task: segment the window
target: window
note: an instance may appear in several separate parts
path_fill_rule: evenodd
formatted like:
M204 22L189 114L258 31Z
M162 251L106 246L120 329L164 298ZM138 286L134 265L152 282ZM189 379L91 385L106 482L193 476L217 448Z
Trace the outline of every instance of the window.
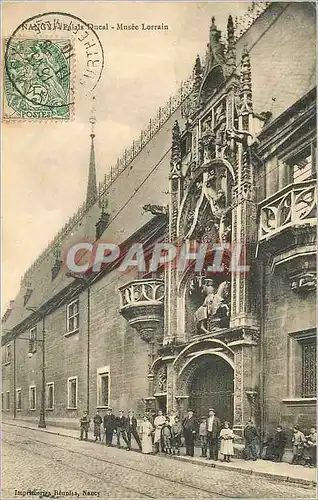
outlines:
M32 410L36 410L36 386L30 386L29 389L29 409Z
M305 330L307 331L296 332L289 334L288 353L288 399L284 400L286 402L301 401L305 404L314 404L314 400L316 399L316 335L314 330Z
M34 327L30 329L29 334L29 353L35 353L37 350L37 327Z
M291 169L291 182L295 183L299 182L303 182L312 178L315 176L315 144L310 144L288 159L287 162Z
M67 333L72 333L78 331L79 325L79 299L76 299L76 300L67 305Z
M5 355L4 364L9 364L11 361L11 344L7 344L5 347L5 352L4 357Z
M302 359L302 398L311 398L316 397L316 338L312 338L301 341Z
M77 377L71 377L69 378L68 379L68 409L77 409Z
M4 394L2 391L1 396L1 409L3 412L5 408L4 407Z
M54 408L54 384L53 382L51 383L47 383L47 390L46 395L47 393L47 399L46 408L49 410L53 410Z
M6 391L6 410L8 410L9 412L10 408L10 391Z
M16 392L16 409L18 410L22 410L22 393L21 389L17 389Z
M104 367L97 370L97 406L100 407L106 407L109 405L110 401L110 376L109 367Z

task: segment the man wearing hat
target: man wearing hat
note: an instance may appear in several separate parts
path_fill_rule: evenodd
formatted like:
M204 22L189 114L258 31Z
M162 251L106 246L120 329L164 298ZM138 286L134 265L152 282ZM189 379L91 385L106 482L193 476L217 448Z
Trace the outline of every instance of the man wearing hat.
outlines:
M113 434L116 427L116 419L112 412L112 408L108 408L107 411L106 415L104 416L103 423L105 433L106 441L106 445L111 446L112 446Z
M194 416L193 410L189 408L187 416L183 421L183 425L184 435L186 447L186 455L189 456L194 456L194 448L195 436L197 428L196 422Z
M210 407L207 422L207 440L209 448L209 459L218 460L218 440L220 432L221 427L221 423L219 418L215 414L215 409Z

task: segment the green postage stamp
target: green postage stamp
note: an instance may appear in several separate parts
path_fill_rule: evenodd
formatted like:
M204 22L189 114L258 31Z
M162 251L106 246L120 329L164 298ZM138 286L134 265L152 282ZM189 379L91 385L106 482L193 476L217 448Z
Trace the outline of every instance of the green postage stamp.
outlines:
M33 39L15 40L11 39L6 41L5 51L4 84L4 119L28 119L35 120L42 119L69 120L73 101L71 61L70 55L72 48L69 40L45 40Z

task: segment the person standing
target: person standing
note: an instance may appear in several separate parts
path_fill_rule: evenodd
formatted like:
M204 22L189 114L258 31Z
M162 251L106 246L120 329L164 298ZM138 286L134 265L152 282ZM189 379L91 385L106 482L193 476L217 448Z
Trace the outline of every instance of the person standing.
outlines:
M83 437L87 442L88 438L88 432L90 421L87 410L86 410L80 420L80 439L83 440ZM85 439L84 437L85 434Z
M315 467L316 465L316 456L317 438L316 427L311 427L309 436L306 436L306 440L305 444L306 452L307 465L311 467Z
M304 450L304 444L306 440L305 436L304 436L303 432L301 432L298 425L295 425L293 431L294 431L292 439L293 449L293 458L291 463L297 465L295 464L300 464L301 459L302 461Z
M216 461L218 460L218 443L221 426L220 419L216 416L214 408L210 408L207 421L207 441L209 448L209 459L212 459Z
M93 420L94 426L94 433L95 441L99 440L100 442L101 440L101 425L103 421L101 416L100 415L98 410L97 410Z
M256 428L251 420L249 420L246 425L244 430L245 446L245 459L247 460L251 460L256 461L258 457L257 447L258 437L257 429Z
M187 415L183 421L183 431L185 440L186 448L186 455L189 456L193 457L194 455L194 445L197 428L196 422L194 417L194 413L192 409L189 409Z
M128 417L126 422L127 428L127 432L128 448L126 449L130 450L131 448L131 436L133 435L138 445L140 451L142 451L141 441L138 434L137 429L137 420L134 415L134 413L131 409L128 413Z
M175 423L176 413L174 410L170 410L168 417L169 417L170 426L171 426Z
M108 408L107 411L106 415L104 417L103 424L105 432L106 441L106 445L108 446L112 446L113 434L116 427L116 419L112 412L112 408Z
M175 420L171 427L172 434L172 438L173 454L175 454L180 455L181 439L182 433L182 429L183 431L182 425L178 416L175 416Z
M169 417L166 417L165 422L162 428L161 433L162 438L163 446L165 453L171 455L172 451L172 435Z
M275 433L273 438L272 447L272 460L278 462L282 462L282 460L284 453L287 440L286 434L285 433L280 425L278 425Z
M164 451L163 447L162 436L161 432L166 420L165 416L163 414L162 410L158 410L158 413L154 420L154 426L155 428L154 437L155 453L158 453L160 451Z
M152 446L152 433L154 429L153 426L150 421L148 415L145 415L143 419L143 423L141 427L141 432L142 436L141 445L142 453L147 454L152 453L153 449Z
M224 423L224 427L222 430L221 428L220 437L221 442L220 451L224 456L223 462L231 462L230 457L235 455L234 454L234 446L233 448L234 433L232 429L230 427L229 422L225 421Z
M128 441L126 432L127 424L127 420L125 416L124 417L124 412L125 411L121 410L119 412L119 416L116 417L116 424L117 442L117 446L120 447L121 445L120 440L121 436L123 440L127 447L128 447Z
M201 416L201 422L199 428L199 434L201 449L201 457L207 457L207 419L204 415L202 418Z

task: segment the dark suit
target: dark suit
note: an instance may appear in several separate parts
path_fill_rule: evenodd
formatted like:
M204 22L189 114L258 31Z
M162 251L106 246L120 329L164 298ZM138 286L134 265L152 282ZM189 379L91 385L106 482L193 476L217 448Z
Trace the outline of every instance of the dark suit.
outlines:
M128 448L128 442L126 432L127 424L127 420L125 416L120 416L116 417L116 423L117 441L117 445L120 446L120 436L122 436L122 438L127 446Z
M188 418L190 417L186 417L183 421L183 432L185 440L186 448L186 455L194 457L194 450L195 434L197 430L197 425L194 417Z
M103 420L103 424L105 432L106 440L106 444L110 446L112 445L113 435L114 431L116 427L116 420L115 415L111 414L109 415L105 415Z
M128 442L128 449L131 449L131 436L133 435L137 443L140 450L142 449L141 444L141 443L137 430L137 419L134 417L128 417L126 420L126 426Z
M215 416L214 416L212 428L213 429L209 431L209 418L211 418L212 417L208 417L207 422L207 439L209 450L209 455L210 459L218 460L219 436L221 428L221 423L219 418Z

